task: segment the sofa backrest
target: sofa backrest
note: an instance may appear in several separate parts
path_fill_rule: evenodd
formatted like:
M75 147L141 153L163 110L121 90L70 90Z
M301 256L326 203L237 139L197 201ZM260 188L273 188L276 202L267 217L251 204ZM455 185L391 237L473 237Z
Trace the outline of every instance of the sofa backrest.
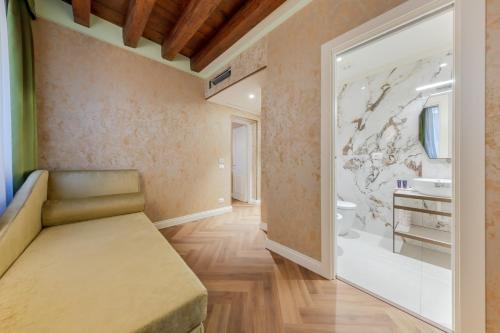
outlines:
M47 192L48 172L43 170L38 170L31 173L29 177L15 195L12 201L0 218L0 278L24 250L38 234L41 229L41 208L47 197Z
M49 227L78 222L134 213L143 212L145 207L144 195L140 190L140 182L138 170L110 170L108 171L53 171L49 172L48 189L48 197L42 209L42 227Z
M106 170L102 171L51 171L49 176L48 191L48 200L73 199L100 196L108 195L132 193L140 192L140 180L138 170Z

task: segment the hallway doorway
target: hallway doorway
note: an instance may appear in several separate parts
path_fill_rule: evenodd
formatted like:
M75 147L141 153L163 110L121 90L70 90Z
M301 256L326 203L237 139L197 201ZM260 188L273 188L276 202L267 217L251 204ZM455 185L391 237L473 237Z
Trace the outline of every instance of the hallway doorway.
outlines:
M251 124L247 124L244 120L239 120L235 119L232 123L232 135L231 146L232 160L231 179L232 183L231 190L231 195L233 199L248 203L252 197L253 191L252 187L253 183L252 178L256 178L253 173L252 160L253 151L252 142L252 128Z
M232 199L255 205L260 205L260 185L261 164L260 151L261 121L260 117L261 113L261 103L262 89L265 79L266 71L262 68L240 80L221 89L216 93L207 99L210 102L226 106L233 110L230 124L231 128L231 195Z

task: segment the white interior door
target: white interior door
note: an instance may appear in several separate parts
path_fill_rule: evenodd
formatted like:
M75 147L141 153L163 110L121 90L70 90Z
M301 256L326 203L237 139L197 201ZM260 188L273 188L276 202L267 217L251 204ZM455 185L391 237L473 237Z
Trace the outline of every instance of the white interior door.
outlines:
M243 125L232 129L232 197L241 201L248 202L248 178L249 174L248 165L248 146L249 142L247 126Z

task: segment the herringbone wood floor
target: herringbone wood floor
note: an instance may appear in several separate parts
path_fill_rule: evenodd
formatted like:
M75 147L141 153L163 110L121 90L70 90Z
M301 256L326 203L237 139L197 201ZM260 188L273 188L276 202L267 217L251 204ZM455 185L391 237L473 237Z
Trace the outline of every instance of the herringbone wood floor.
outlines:
M352 333L429 332L442 332L425 323L377 299L339 281L328 281L269 251L264 248L265 234L259 229L260 217L260 208L240 203L235 203L233 213L228 214L161 230L163 234L181 255L209 290L208 316L204 324L208 333L232 333L247 332L268 333L288 332L292 333L305 332L311 333L328 332Z

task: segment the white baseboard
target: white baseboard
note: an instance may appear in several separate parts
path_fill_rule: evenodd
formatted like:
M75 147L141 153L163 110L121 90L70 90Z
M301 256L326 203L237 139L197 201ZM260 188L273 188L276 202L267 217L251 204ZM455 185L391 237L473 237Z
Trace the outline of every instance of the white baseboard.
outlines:
M288 247L278 243L269 239L266 239L265 246L267 249L278 254L287 259L311 271L324 277L327 277L324 273L322 263L319 261L303 254Z
M200 212L182 216L164 220L155 222L154 224L157 229L161 229L182 224L202 219L223 214L232 212L232 206L226 206L219 208Z
M261 200L260 199L256 200L258 199L250 199L248 203L251 204L255 205L259 205L261 204Z
M261 222L259 228L260 226L260 229L267 232L267 223L265 223Z

